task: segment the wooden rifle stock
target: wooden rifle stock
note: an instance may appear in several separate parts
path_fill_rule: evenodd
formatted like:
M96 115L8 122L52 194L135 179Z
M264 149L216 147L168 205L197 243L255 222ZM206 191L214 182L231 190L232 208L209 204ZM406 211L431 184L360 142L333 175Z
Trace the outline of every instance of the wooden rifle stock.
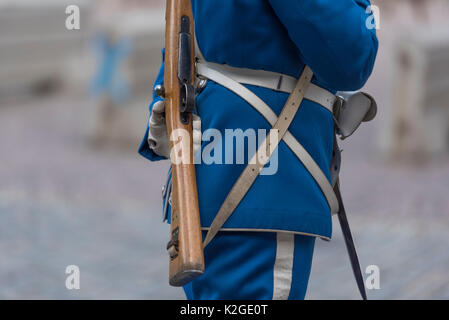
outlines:
M171 239L167 246L170 255L169 282L171 286L183 286L198 276L204 273L204 261L201 228L195 170L193 158L193 138L192 117L195 101L194 78L194 25L191 0L167 0L166 15L166 33L164 83L164 94L166 102L166 118L168 133L171 139L172 159L172 186Z

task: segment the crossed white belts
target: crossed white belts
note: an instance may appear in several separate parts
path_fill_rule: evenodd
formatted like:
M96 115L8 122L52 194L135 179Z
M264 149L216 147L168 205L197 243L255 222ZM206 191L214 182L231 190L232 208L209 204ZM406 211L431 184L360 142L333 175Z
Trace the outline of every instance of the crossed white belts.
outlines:
M200 59L195 66L198 77L211 80L230 90L239 96L260 113L273 127L278 133L278 141L274 142L276 146L265 144L270 141L270 133L258 150L266 148L268 157L265 162L256 161L252 159L231 190L220 209L211 225L208 233L204 242L204 248L211 241L234 211L244 197L271 156L273 151L282 139L309 172L318 185L327 201L332 214L338 213L339 209L338 201L331 184L321 169L308 152L288 130L291 123L303 99L313 101L333 113L333 107L337 98L334 94L310 82L314 73L306 66L299 80L283 74L261 70L255 70L239 68L207 62ZM279 117L263 100L247 88L243 84L253 85L291 94Z

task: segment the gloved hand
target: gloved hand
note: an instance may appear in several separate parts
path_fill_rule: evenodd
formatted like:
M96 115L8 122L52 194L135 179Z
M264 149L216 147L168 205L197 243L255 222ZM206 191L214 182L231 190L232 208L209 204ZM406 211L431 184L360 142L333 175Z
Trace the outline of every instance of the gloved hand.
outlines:
M168 135L165 117L165 101L162 100L155 103L152 110L152 114L149 121L149 128L148 143L150 147L157 155L162 156L168 159L170 158L170 141ZM201 118L194 114L193 117L193 146L194 154L200 150L201 146L202 137L201 128Z

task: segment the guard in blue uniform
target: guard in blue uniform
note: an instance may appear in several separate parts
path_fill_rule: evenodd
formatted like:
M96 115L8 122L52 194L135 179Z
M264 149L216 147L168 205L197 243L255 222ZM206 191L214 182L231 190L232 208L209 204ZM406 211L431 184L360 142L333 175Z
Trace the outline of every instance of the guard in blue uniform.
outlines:
M270 129L283 108L297 80L307 65L314 73L311 85L289 128L289 139L283 139L277 149L277 171L273 174L260 175L230 217L205 249L206 273L184 288L188 299L301 299L305 297L316 237L330 240L332 232L331 214L338 206L328 187L332 182L330 169L334 147L335 127L333 109L336 91L355 91L363 86L372 72L378 47L375 29L370 26L369 0L318 0L314 1L298 0L192 0L197 44L197 71L198 77L197 114L201 119L203 133L213 128L224 138L227 130ZM226 164L231 156L223 143L219 143L217 137L203 134L202 141L202 160L217 155L206 151L212 147L222 151L222 161L202 161L196 168L201 220L205 236L227 196L248 163L248 156L243 163ZM160 135L164 128L162 98L155 96L150 108L150 121L139 152L151 162L167 158L167 138ZM164 207L169 213L169 192L165 192ZM155 85L163 84L163 64Z

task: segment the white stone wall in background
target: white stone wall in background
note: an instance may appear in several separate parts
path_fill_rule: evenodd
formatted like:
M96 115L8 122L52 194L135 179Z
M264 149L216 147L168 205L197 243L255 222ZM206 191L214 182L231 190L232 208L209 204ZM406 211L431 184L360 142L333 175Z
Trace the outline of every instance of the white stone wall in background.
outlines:
M70 81L80 77L73 70L85 69L86 58L85 54L88 43L90 27L89 25L91 9L91 2L79 0L29 1L17 0L19 1L0 1L0 93L7 94L13 92L17 93L30 87L37 86L42 82L64 80ZM71 4L76 4L80 7L82 28L78 30L70 31L66 29L65 23L67 16L65 12L66 7Z

